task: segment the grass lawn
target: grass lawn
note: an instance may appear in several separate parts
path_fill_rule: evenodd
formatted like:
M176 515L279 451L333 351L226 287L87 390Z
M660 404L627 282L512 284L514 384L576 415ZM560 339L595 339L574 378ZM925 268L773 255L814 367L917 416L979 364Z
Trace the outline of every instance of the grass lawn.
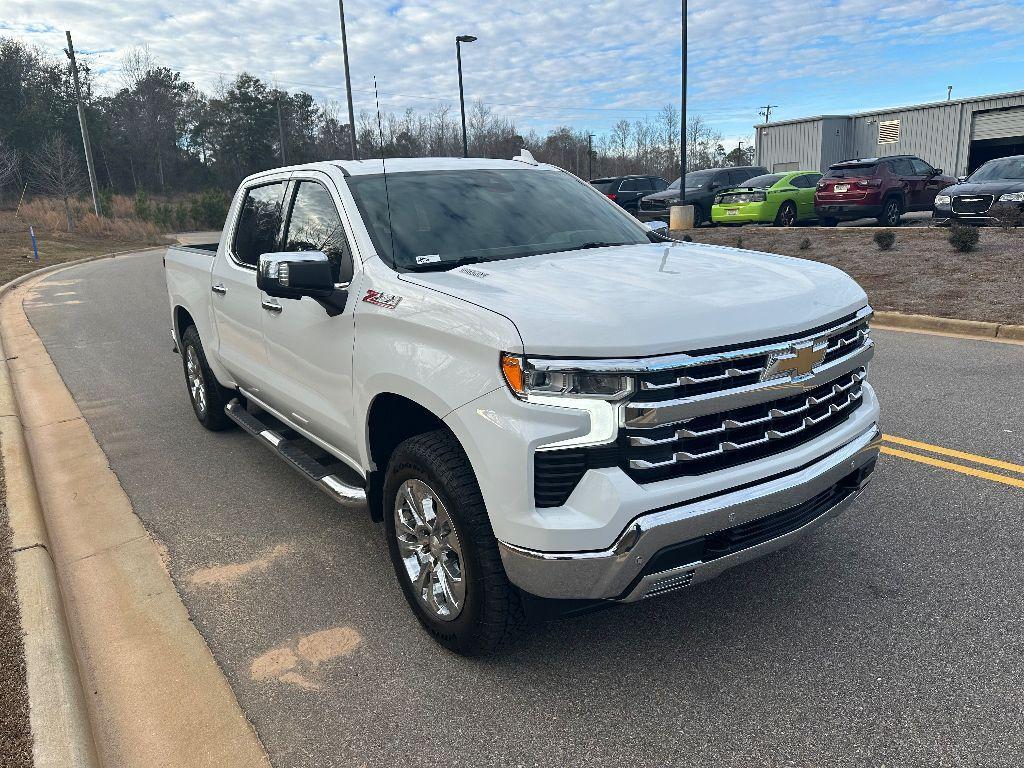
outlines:
M981 229L977 250L967 254L956 253L948 241L949 229L927 226L893 228L896 240L892 251L880 251L873 238L876 228L831 228L809 227L780 228L755 226L703 228L688 233L695 242L723 245L776 253L828 263L847 272L863 286L874 309L878 310L1024 325L1024 228L1005 230L994 227ZM806 238L810 245L802 250L800 245Z

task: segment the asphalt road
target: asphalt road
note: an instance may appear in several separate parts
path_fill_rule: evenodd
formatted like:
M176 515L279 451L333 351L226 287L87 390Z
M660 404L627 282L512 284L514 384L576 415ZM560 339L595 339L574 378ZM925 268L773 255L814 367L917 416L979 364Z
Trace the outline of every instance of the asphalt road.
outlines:
M147 528L167 547L172 578L276 766L514 765L744 766L1019 765L1024 763L1024 568L1024 488L889 455L883 456L873 484L852 510L793 547L672 596L535 628L499 658L476 662L445 653L420 631L395 582L380 529L363 515L343 512L240 431L214 434L202 430L190 411L179 357L171 352L167 303L159 253L82 265L49 278L26 303L29 315ZM876 330L879 351L870 373L883 403L885 433L1024 464L1024 347Z

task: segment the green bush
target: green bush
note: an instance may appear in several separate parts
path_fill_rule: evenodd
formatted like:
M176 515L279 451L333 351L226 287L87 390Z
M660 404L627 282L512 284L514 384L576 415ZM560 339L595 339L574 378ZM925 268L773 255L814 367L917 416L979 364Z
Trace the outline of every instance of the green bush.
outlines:
M875 232L873 239L880 251L887 251L891 250L896 240L896 236L893 231L886 229Z
M112 191L108 188L100 188L98 196L98 201L101 215L108 218L112 218L113 196Z
M173 216L174 229L177 231L183 231L189 229L189 208L184 202L180 202L174 207Z
M136 217L142 220L150 220L153 214L153 210L148 196L144 190L139 190L136 194L134 201L134 209Z
M200 229L220 229L224 225L230 201L229 197L222 190L208 189L190 201L190 216L195 226Z
M166 203L160 203L152 207L152 221L162 230L169 230L173 229L173 225L174 213L172 207Z
M976 247L980 238L980 231L978 227L955 224L951 226L948 240L956 251L962 253L967 253L973 251Z
M808 250L812 247L811 239L804 237L799 244L799 250L803 251Z
M735 245L736 248L741 249L743 248L743 238L741 237L737 237Z
M687 234L683 236L682 240L685 242L693 242L693 237Z

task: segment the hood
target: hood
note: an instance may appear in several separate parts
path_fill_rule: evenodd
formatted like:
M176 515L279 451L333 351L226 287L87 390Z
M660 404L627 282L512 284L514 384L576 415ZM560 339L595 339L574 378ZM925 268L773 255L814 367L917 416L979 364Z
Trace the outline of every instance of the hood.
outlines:
M859 285L838 269L812 261L710 245L685 243L610 247L497 261L434 273L403 273L401 278L490 309L509 318L517 326L527 354L574 357L630 357L674 353L733 344L741 344L804 331L850 314L866 304L866 297Z
M967 182L959 183L941 190L941 194L956 195L991 194L997 196L1001 194L1015 192L1024 192L1024 180L994 180L975 183Z

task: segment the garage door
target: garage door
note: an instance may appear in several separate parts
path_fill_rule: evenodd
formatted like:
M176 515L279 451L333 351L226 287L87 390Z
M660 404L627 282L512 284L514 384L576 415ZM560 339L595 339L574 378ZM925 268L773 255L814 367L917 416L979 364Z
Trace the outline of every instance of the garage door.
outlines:
M1024 107L1010 109L976 113L974 117L971 137L973 141L1003 138L1008 137L1024 136Z

